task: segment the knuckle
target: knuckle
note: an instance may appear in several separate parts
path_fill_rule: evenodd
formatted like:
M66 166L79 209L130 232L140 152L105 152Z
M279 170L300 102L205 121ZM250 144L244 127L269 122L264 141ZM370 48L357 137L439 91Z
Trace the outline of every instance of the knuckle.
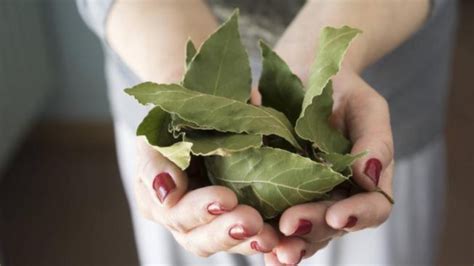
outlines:
M389 104L387 100L382 96L379 96L378 99L379 104L379 108L383 109L383 111L389 112Z
M326 247L330 242L330 240L325 240L327 241L320 242L318 246L318 250L320 250Z
M195 215L196 218L194 219L198 222L194 224L198 224L201 225L206 224L212 219L210 214L207 208L207 205L200 210L200 212Z
M211 253L204 251L200 249L198 249L193 253L196 255L200 257L205 258L210 257L208 256L212 255Z
M230 204L232 205L227 207L231 208L235 207L238 203L238 200L236 194L230 189L226 187L222 186L213 186L208 189L210 189L209 194L212 194L211 198L214 198L214 201L220 201L223 199Z
M228 188L227 187L219 186L219 188L224 197L233 203L234 203L234 206L237 205L238 200L236 195L235 192Z
M369 95L365 97L370 97L371 104L375 105L380 111L388 111L389 109L389 104L385 97L381 95L378 91L374 90L370 90L372 91L368 92Z
M380 142L381 148L381 152L386 159L387 165L393 160L394 154L393 142L387 139L381 139Z
M153 217L150 212L147 208L143 206L139 206L138 209L139 212L142 217L148 220L153 220Z
M369 221L372 221L366 226L369 227L377 227L381 225L385 222L386 222L390 215L391 214L392 206L383 195L380 194L378 197L379 197L378 202L385 202L381 205L375 204L374 203L372 208L374 211L370 217L368 217Z
M241 213L246 213L250 220L254 222L261 222L263 225L263 221L261 216L256 209L247 205L239 205L238 208Z
M180 221L176 219L170 219L167 224L170 229L179 233L183 234L187 232L187 229L185 225Z
M189 252L199 257L206 258L212 255L212 253L204 250L201 248L190 245L187 245L183 247Z
M184 249L192 254L193 254L200 257L206 258L212 255L213 253L206 251L201 248L196 246L192 242L185 234L174 232L172 232L173 235L175 239Z
M386 220L387 221L391 213L392 207L392 205L391 204L387 202L386 207L383 208L379 216L379 224L383 224ZM383 199L386 201L388 201L385 198Z

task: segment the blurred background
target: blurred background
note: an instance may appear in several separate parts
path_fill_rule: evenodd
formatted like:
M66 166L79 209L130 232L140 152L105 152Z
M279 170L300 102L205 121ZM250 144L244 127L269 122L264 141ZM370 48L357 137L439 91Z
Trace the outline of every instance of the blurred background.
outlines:
M112 124L107 98L103 69L103 57L99 41L86 27L80 18L73 0L53 1L23 1L13 4L5 0L0 0L0 245L6 265L137 265L137 259L128 209L116 162ZM455 55L449 106L447 134L448 152L448 192L446 218L438 261L440 265L466 264L473 265L474 257L474 189L474 87L471 82L474 65L474 0L462 0L461 5L461 18Z

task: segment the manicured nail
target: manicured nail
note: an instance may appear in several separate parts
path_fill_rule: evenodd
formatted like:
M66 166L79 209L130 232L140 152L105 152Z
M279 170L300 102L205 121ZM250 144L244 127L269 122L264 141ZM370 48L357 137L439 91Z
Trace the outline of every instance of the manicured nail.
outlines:
M300 219L298 223L298 226L296 230L292 235L295 236L301 236L309 233L312 229L312 223L308 220L304 219Z
M217 202L215 202L210 204L209 204L207 208L208 212L213 215L219 215L224 213L228 211L229 210L227 210L221 206L221 204Z
M229 231L229 235L233 238L237 240L243 240L247 238L252 236L247 232L243 226L239 225L234 225Z
M154 178L152 186L155 191L157 196L161 203L163 203L166 198L169 194L170 192L176 188L176 186L170 174L165 172L161 172L163 173L160 173Z
M343 227L346 228L351 228L356 225L356 224L358 220L358 218L354 216L350 216L348 219L348 220L345 226Z
M251 241L250 245L252 249L258 252L264 253L268 253L269 251L262 250L264 249L259 245L257 241Z
M371 159L370 159L366 162L366 166L364 172L375 184L376 185L378 185L381 172L382 168L382 164L381 164L380 160L373 158Z

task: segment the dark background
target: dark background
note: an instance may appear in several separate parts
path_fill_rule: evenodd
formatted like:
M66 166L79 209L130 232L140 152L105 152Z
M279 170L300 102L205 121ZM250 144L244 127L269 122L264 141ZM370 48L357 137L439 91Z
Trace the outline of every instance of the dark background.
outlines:
M55 114L43 118L31 127L7 165L0 180L0 239L7 265L136 265L137 261L127 204L121 184L115 155L114 138L110 119L59 119ZM474 89L472 83L474 67L474 0L464 0L461 5L461 18L455 57L450 97L447 132L448 154L448 194L446 220L438 260L439 265L474 264L474 194L472 190L474 186Z

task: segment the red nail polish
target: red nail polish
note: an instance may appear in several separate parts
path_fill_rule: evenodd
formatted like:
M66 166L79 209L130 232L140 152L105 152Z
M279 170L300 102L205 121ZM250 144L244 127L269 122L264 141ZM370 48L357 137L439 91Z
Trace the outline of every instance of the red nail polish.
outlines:
M220 203L216 202L209 204L207 208L208 212L213 215L219 215L224 213L228 211L222 207Z
M312 223L308 220L304 219L300 219L298 223L298 226L296 230L292 235L295 236L301 236L309 233L312 229Z
M234 225L229 231L229 235L234 239L239 240L243 240L251 236L245 229L243 226L239 225Z
M371 159L370 159L366 162L366 166L364 172L375 184L376 185L378 185L381 172L382 168L382 164L381 164L380 160L373 158Z
M343 227L346 228L351 228L356 225L356 224L358 220L358 218L353 216L350 216L348 219L348 220L345 226Z
M152 186L155 191L157 196L161 203L163 203L166 198L169 194L170 192L176 188L176 186L170 174L165 172L161 172L163 173L160 173L154 178Z
M268 253L268 251L264 251L260 245L259 245L257 241L251 241L250 245L252 249L258 252L264 253Z

